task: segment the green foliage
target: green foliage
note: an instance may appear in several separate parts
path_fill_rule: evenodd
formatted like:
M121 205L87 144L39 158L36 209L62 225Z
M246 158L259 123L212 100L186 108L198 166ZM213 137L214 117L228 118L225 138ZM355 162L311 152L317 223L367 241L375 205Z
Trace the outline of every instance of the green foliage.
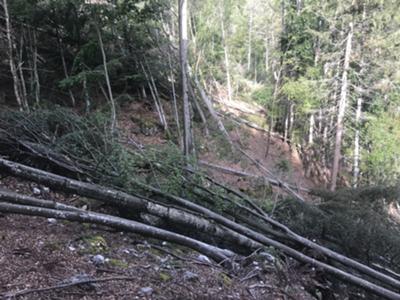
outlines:
M273 99L273 89L271 86L265 85L253 91L251 95L251 99L255 102L265 107L270 107Z
M391 220L387 212L390 203L395 202L399 203L400 197L400 190L396 187L376 186L372 187L353 189L346 189L333 192L322 190L314 191L315 195L322 198L322 203L316 206L291 200L286 201L280 204L277 211L281 219L289 225L292 229L301 234L317 240L347 255L368 263L377 262L399 271L400 239L400 225Z
M366 126L366 135L368 138L368 145L363 152L363 159L362 170L370 182L381 184L397 183L400 176L400 159L399 155L400 135L400 120L397 114L382 113L378 116L370 120Z
M302 112L307 112L312 109L314 109L319 102L320 96L317 83L315 81L309 80L304 77L300 77L299 79L295 80L287 80L283 85L281 89L281 93L287 97L290 100L300 104L300 108Z

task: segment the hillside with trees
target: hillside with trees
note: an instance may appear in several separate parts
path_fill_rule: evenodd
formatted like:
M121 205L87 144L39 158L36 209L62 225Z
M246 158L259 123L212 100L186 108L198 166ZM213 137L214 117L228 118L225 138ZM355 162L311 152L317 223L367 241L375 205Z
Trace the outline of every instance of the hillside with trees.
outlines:
M176 0L0 0L0 298L9 299L400 299L400 42L400 12L396 1L382 0L303 1L299 0Z

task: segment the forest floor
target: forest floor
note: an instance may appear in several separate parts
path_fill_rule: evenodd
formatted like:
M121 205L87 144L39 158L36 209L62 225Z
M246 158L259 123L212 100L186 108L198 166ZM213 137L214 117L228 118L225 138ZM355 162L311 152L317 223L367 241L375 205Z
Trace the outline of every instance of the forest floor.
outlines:
M37 217L15 216L0 216L0 298L8 299L14 292L18 299L300 299L315 299L306 291L315 285L316 272L289 259L276 263L255 262L241 267L239 271L228 274L220 268L207 262L204 257L197 254L166 243L148 240L136 235L113 231L100 226L86 225ZM255 129L243 128L230 130L231 138L242 143L244 149L255 159L283 180L298 186L309 188L314 186L313 182L305 178L300 159L296 152L280 139L273 137L268 158L264 159L267 140L266 133ZM143 135L143 124L132 118L134 115L157 122L156 115L151 110L133 105L121 114L119 124L127 137L143 145L167 143L160 131L154 130ZM0 187L14 191L76 205L92 205L88 200L47 190L45 187L10 177L0 179ZM200 155L201 160L235 169L261 175L260 171L253 165L239 157L222 156L212 149L220 144L207 143ZM247 192L254 188L254 182L230 175L211 172L220 181ZM75 284L83 279L89 282L85 284ZM50 290L37 290L50 287Z

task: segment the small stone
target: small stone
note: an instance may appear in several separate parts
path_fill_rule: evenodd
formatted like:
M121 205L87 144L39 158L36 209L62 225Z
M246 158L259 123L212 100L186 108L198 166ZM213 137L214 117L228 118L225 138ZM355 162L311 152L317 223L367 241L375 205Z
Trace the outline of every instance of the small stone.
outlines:
M162 243L162 246L166 246L167 244L166 240L165 242L164 240Z
M48 218L47 220L49 224L56 224L57 222L58 221L54 218Z
M92 261L95 265L99 265L104 264L106 259L105 258L103 255L99 254L96 255L92 257Z
M48 187L44 187L42 188L43 192L48 193L50 192L50 189Z
M41 190L39 188L35 187L33 189L33 194L36 195L40 195L41 194Z
M204 255L199 255L197 258L198 261L200 262L207 263L211 263L210 259L206 256Z
M75 252L76 248L72 246L68 246L68 249L73 252L74 250Z
M145 296L149 296L153 293L154 289L150 287L144 287L140 289L140 294L144 295Z
M199 276L197 274L190 271L186 271L183 276L183 279L186 280L190 281L193 280L198 279Z

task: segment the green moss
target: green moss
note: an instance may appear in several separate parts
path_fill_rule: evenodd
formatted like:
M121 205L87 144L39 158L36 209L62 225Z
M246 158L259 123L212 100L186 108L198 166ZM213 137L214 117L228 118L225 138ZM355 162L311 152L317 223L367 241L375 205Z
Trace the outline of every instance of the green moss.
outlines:
M168 274L163 272L160 272L159 275L161 280L164 282L171 280L172 276L171 278L171 275Z
M224 273L220 273L221 279L223 283L223 285L228 286L230 286L232 284L232 280L229 276Z
M109 265L112 267L121 268L121 269L125 269L129 267L129 264L126 262L122 260L116 259L109 259L108 264Z
M83 238L83 240L87 247L86 249L87 253L95 254L96 253L103 253L107 251L108 250L108 246L106 241L103 237L99 235L94 235L96 236L91 236Z

